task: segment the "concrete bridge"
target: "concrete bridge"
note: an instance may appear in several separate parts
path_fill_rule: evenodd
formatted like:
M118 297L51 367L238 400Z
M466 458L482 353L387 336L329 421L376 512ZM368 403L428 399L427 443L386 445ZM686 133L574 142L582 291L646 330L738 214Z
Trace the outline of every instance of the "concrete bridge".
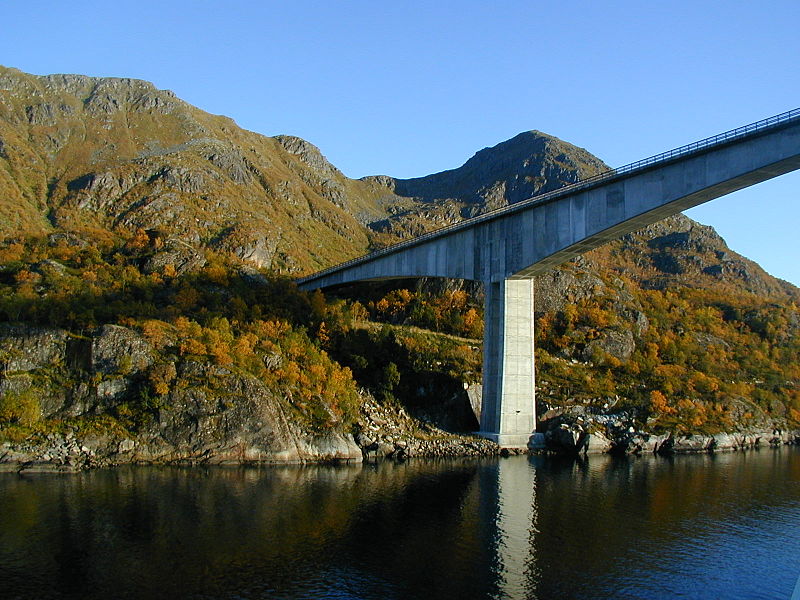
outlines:
M481 433L505 447L526 447L535 429L533 334L533 277L558 264L623 235L710 200L800 168L800 108L672 150L459 223L321 271L298 282L301 289L312 290L363 280L423 277L439 277L478 280L485 284L485 323Z

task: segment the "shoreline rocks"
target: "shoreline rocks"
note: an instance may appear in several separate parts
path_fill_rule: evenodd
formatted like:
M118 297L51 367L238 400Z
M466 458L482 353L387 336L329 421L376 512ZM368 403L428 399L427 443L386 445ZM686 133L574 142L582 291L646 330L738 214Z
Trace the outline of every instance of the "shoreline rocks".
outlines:
M561 422L547 430L544 435L545 443L543 451L547 453L580 455L597 454L658 454L665 455L737 451L765 447L775 447L783 445L800 445L800 431L775 429L726 432L715 434L677 434L673 432L656 434L638 431L631 427L626 430L608 428L604 431L594 423L567 423Z
M425 458L506 456L527 453L523 450L502 449L493 442L473 435L457 435L430 427L427 432L406 430L394 435L385 430L369 438L363 431L355 435L332 432L328 434L305 437L296 447L277 450L240 445L214 451L191 452L185 449L169 452L148 440L91 435L80 437L71 432L65 435L49 434L41 441L3 442L0 446L0 472L16 472L21 475L52 474L70 474L92 469L114 467L132 464L147 465L260 466L323 463L372 462L378 460L404 460L416 457ZM613 440L598 432L580 434L576 429L560 427L557 435L544 436L547 443L540 448L526 451L533 454L582 456L608 454L613 455L680 455L754 450L800 444L800 431L771 431L724 433L713 435L653 435L637 433L624 442Z

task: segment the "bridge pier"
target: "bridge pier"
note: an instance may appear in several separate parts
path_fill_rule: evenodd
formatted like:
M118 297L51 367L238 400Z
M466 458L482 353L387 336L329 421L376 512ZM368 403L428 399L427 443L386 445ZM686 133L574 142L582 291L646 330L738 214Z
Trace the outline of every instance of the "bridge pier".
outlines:
M534 339L534 306L533 279L507 279L496 282L485 282L485 315L482 404L479 434L498 443L501 447L516 448L526 448L536 428L535 403Z

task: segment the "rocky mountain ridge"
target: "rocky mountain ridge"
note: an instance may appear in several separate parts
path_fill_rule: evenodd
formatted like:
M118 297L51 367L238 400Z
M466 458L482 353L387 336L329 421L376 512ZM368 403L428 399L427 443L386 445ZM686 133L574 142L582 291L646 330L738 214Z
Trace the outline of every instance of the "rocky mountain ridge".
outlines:
M607 169L604 163L584 150L534 130L478 152L461 167L415 179L397 179L384 175L352 180L344 176L313 144L293 136L282 135L271 138L240 129L227 117L209 115L145 81L75 75L34 76L0 66L0 236L7 238L23 233L76 232L81 235L95 228L113 231L152 230L174 246L229 251L259 267L298 273L344 260L380 245L442 226L549 191ZM709 229L701 244L701 226L686 220L671 220L622 238L627 244L615 253L645 251L656 272L646 286L670 286L692 269L687 253L704 254L705 283L724 277L748 279L759 293L793 289L767 277L753 262L746 263ZM669 255L670 250L684 250L684 260Z
M232 120L205 113L177 99L172 92L157 90L151 83L135 80L63 75L36 77L3 67L0 72L0 191L5 201L0 206L0 234L7 236L27 232L145 229L159 231L195 248L209 247L232 252L260 266L297 270L367 250L369 235L353 215L364 211L364 198L348 189L366 187L346 178L326 161L312 144L289 136L269 138L238 128ZM326 242L309 245L308 238Z

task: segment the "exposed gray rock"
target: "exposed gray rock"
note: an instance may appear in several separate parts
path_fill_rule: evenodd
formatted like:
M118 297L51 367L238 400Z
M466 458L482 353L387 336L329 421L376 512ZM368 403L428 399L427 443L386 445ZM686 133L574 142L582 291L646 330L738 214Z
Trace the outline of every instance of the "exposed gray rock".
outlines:
M93 85L91 91L84 101L84 109L90 114L97 116L109 116L124 110L130 110L138 112L157 112L161 114L167 114L175 110L180 103L172 91L159 91L151 83L140 80L124 78L88 78ZM57 82L55 78L50 82Z
M206 158L230 178L234 182L240 184L245 184L253 181L253 168L247 160L236 147L229 145L224 145L213 152L209 153Z
M705 348L712 346L717 346L721 348L727 349L731 346L724 340L711 334L703 332L692 332L692 337L696 340L698 344Z
M277 249L278 241L277 237L258 236L256 239L249 243L238 244L232 251L241 258L253 264L258 268L270 268Z
M635 335L640 337L648 331L649 327L649 321L647 317L643 312L639 311L635 311L633 320L634 326L634 331Z
M635 349L635 342L632 330L619 331L615 330L604 330L597 339L593 340L586 345L581 355L584 361L593 361L599 351L612 356L617 359L623 362L627 361L633 353Z
M64 363L66 358L68 333L61 329L37 327L21 324L1 323L0 328L0 350L6 371L27 371L55 366Z
M143 370L153 363L152 347L141 335L129 328L113 325L104 325L93 332L91 351L91 367L93 372L108 374ZM121 368L123 360L126 364L124 369Z
M115 405L120 401L127 397L131 393L132 383L131 378L121 377L111 379L105 379L96 384L96 397L100 405L111 406ZM82 414L85 410L78 410L76 414Z
M325 435L316 436L304 438L298 445L298 453L301 458L320 460L362 460L362 449L356 444L352 435L332 432Z
M390 176L384 175L378 175L376 176L368 176L361 178L361 182L362 181L369 183L374 183L379 186L394 190L396 180Z
M714 448L714 438L710 436L700 435L683 435L670 438L671 442L659 450L663 452L682 453L689 453L706 452Z
M176 240L171 240L166 243L167 250L158 252L149 258L142 267L143 272L150 274L155 272L162 273L169 264L175 269L177 276L198 271L204 267L206 263L206 259L203 253L189 245Z
M289 153L295 155L305 164L325 179L333 179L342 176L341 172L330 163L322 154L318 148L309 142L298 137L285 135L280 135L273 138Z
M482 385L475 383L467 386L466 391L467 397L477 422L480 423L480 419L482 403Z
M211 173L179 166L166 166L154 176L154 179L163 182L164 185L174 190L183 192L196 194L201 192L209 185L209 181L219 176Z
M492 441L472 435L457 435L443 431L429 424L420 425L406 413L404 409L381 404L369 395L363 396L361 430L355 437L356 443L360 446L365 458L369 459L390 457L399 459L417 456L480 456L497 455L501 449Z
M566 304L575 302L592 296L603 291L607 286L597 277L585 272L580 272L570 269L560 269L556 268L548 271L544 274L535 278L534 300L536 313L556 312L563 309Z
M582 426L576 423L569 424L563 423L557 427L551 429L546 432L545 436L547 447L557 452L569 454L576 454L581 451L586 435Z
M28 121L31 125L50 126L54 125L56 122L56 111L52 105L48 103L42 103L25 107L25 111Z
M56 232L48 235L48 244L51 246L57 246L60 244L75 248L85 248L89 246L89 242L70 232Z
M612 440L608 438L605 434L599 431L593 431L586 436L582 447L583 454L601 454L610 452L614 449L614 444Z
M33 270L38 273L44 275L54 275L58 277L67 275L69 271L66 267L57 261L52 259L46 259L33 266Z

